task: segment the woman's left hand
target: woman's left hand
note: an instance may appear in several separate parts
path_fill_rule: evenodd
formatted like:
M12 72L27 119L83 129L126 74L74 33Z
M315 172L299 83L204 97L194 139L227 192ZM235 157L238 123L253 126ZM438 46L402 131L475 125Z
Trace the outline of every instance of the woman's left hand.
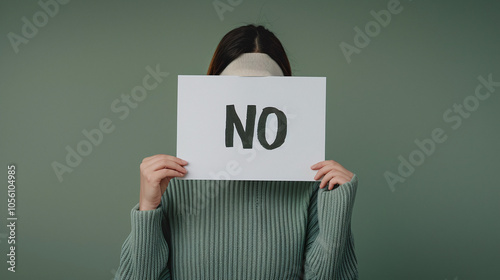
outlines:
M341 185L347 182L350 182L354 174L346 169L338 163L332 160L326 160L317 163L311 166L311 170L318 170L317 174L315 175L314 180L319 180L322 176L323 178L320 184L320 188L324 188L327 184L329 185L328 189L331 190L333 189L335 184Z

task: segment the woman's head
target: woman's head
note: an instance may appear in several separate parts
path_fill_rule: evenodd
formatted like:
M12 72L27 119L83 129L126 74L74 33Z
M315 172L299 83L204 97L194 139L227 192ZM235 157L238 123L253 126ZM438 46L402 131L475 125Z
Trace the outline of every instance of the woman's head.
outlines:
M285 76L292 76L290 64L285 51L281 43L273 33L262 26L246 25L232 30L225 35L219 43L213 56L208 70L207 75L218 75L233 61L245 53L261 53L266 54L276 62Z

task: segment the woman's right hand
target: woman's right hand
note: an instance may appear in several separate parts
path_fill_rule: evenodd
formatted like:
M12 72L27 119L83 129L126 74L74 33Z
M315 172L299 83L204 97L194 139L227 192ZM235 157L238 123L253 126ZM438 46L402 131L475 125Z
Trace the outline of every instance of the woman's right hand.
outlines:
M187 163L187 162L179 158L170 155L158 154L153 156L144 158L140 166L140 191L139 210L141 211L157 209L161 201L161 198L167 187L171 179L175 177L182 177L188 172L184 167Z

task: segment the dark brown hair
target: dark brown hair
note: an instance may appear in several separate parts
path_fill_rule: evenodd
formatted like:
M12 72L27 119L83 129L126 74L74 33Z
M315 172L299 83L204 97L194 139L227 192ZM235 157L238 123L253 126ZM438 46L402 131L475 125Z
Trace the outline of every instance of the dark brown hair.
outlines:
M244 53L264 53L270 56L280 67L283 72L284 76L292 76L289 60L281 43L274 34L263 26L256 26L251 24L236 28L227 33L221 40L218 45L213 56L208 70L207 75L218 75L225 69L227 65Z

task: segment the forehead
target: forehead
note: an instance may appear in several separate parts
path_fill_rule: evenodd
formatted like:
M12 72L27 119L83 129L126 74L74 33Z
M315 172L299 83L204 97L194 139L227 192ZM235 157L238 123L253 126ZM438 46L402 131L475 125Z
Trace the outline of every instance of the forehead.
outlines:
M224 69L220 75L248 76L283 76L283 72L279 66L269 55L262 53L244 53L234 60Z

